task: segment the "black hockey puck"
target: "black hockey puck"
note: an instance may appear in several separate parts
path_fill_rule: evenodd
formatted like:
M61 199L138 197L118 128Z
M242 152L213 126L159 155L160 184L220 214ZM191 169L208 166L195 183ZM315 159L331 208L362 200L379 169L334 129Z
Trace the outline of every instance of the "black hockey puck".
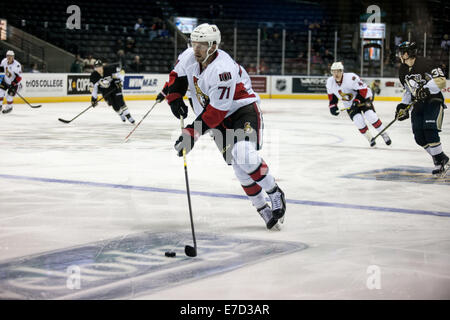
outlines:
M172 251L167 251L166 253L165 251L165 256L168 257L175 257L176 255L176 253Z

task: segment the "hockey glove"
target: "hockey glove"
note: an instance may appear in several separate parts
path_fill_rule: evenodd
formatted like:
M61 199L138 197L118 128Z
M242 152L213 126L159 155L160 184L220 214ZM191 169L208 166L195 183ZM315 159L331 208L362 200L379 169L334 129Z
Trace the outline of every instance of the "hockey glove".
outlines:
M171 110L174 116L180 119L180 116L183 116L183 118L186 118L188 114L188 108L185 104L182 98L178 98L170 103Z
M13 82L9 87L7 93L9 94L7 95L14 96L16 94L18 87L18 86L16 83L14 86Z
M0 84L0 89L6 90L5 91L9 89L9 85L3 80Z
M191 124L182 130L182 134L175 143L174 147L177 152L178 157L182 157L183 155L183 149L186 149L186 154L190 152L194 146L195 142L199 139L200 134L193 129L193 124Z
M335 116L338 116L339 115L339 111L337 106L335 105L330 105L330 113Z
M118 89L119 90L121 91L122 89L122 84L120 80L121 79L116 79L115 78L114 83Z
M96 107L98 103L97 99L93 97L91 97L91 103L92 107Z
M161 92L157 95L156 100L159 104L160 102L161 104L162 100L163 102L166 96L163 92Z
M423 87L419 87L416 92L416 99L420 101L424 101L430 96L430 92L428 88Z
M397 105L396 109L395 118L397 118L400 122L409 118L409 114L408 105L406 104L401 103Z

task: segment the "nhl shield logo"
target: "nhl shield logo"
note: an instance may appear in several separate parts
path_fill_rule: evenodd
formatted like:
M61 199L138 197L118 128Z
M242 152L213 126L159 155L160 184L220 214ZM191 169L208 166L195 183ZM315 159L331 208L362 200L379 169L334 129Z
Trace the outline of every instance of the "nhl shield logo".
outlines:
M286 80L284 79L277 79L276 84L276 89L279 91L284 91L286 88Z

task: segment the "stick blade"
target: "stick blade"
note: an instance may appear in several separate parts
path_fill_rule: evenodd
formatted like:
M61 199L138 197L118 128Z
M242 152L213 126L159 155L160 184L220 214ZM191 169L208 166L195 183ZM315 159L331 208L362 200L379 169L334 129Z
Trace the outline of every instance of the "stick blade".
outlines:
M31 108L38 108L42 107L42 105L30 105Z
M185 248L185 254L190 257L195 257L197 256L197 252L196 248L192 247L193 246L186 245Z
M59 118L58 119L58 120L64 123L70 123L70 121Z

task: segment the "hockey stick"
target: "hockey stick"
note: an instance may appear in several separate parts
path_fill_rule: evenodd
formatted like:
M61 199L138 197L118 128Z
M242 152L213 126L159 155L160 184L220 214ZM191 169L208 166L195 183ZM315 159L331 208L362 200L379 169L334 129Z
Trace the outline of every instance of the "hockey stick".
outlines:
M58 120L64 123L69 123L73 121L81 115L88 110L94 106L92 104L84 110L72 119L70 120L65 120L61 118L58 118ZM110 95L111 93L116 92L113 90L111 91L105 95L102 95L102 98L98 99L97 102L97 103L102 100L106 97Z
M16 94L26 103L32 108L39 108L43 105L31 105L24 97L20 95L20 93L16 91Z
M371 139L371 142L375 141L377 137L378 137L384 133L393 123L397 121L400 115L401 114L397 114L397 115L384 129ZM410 109L416 102L415 100L414 102L410 103L404 110L402 114L402 115Z
M159 101L156 101L151 108L143 117L135 126L132 130L125 138L125 142L127 142L129 138L132 134L142 122L153 109Z
M396 116L385 128L374 137L371 140L371 142L375 141L375 139L385 132L395 121L397 121L400 116L400 113L396 115ZM402 115L410 109L417 101L417 99L414 100L414 101L407 106L404 110L401 115ZM412 96L413 93L413 89L411 87L411 86L408 81L405 81L405 82L408 87ZM414 97L415 95L415 94L417 90L414 91Z
M72 119L70 120L65 120L61 118L58 118L58 120L62 122L67 124L73 121L84 113L88 110L93 107L92 103L90 106L85 109L80 113ZM98 100L97 101L97 102L102 101L100 100L104 99L104 96L101 96L103 97Z
M187 165L186 158L186 148L183 148L182 154L183 152L184 168L186 185L188 202L190 217L191 227L193 239L194 247L187 245L185 247L185 254L190 257L195 257L197 254L197 247L194 228L192 211L189 186L188 179ZM184 120L182 116L180 117L181 121L181 128L183 131L184 127Z

